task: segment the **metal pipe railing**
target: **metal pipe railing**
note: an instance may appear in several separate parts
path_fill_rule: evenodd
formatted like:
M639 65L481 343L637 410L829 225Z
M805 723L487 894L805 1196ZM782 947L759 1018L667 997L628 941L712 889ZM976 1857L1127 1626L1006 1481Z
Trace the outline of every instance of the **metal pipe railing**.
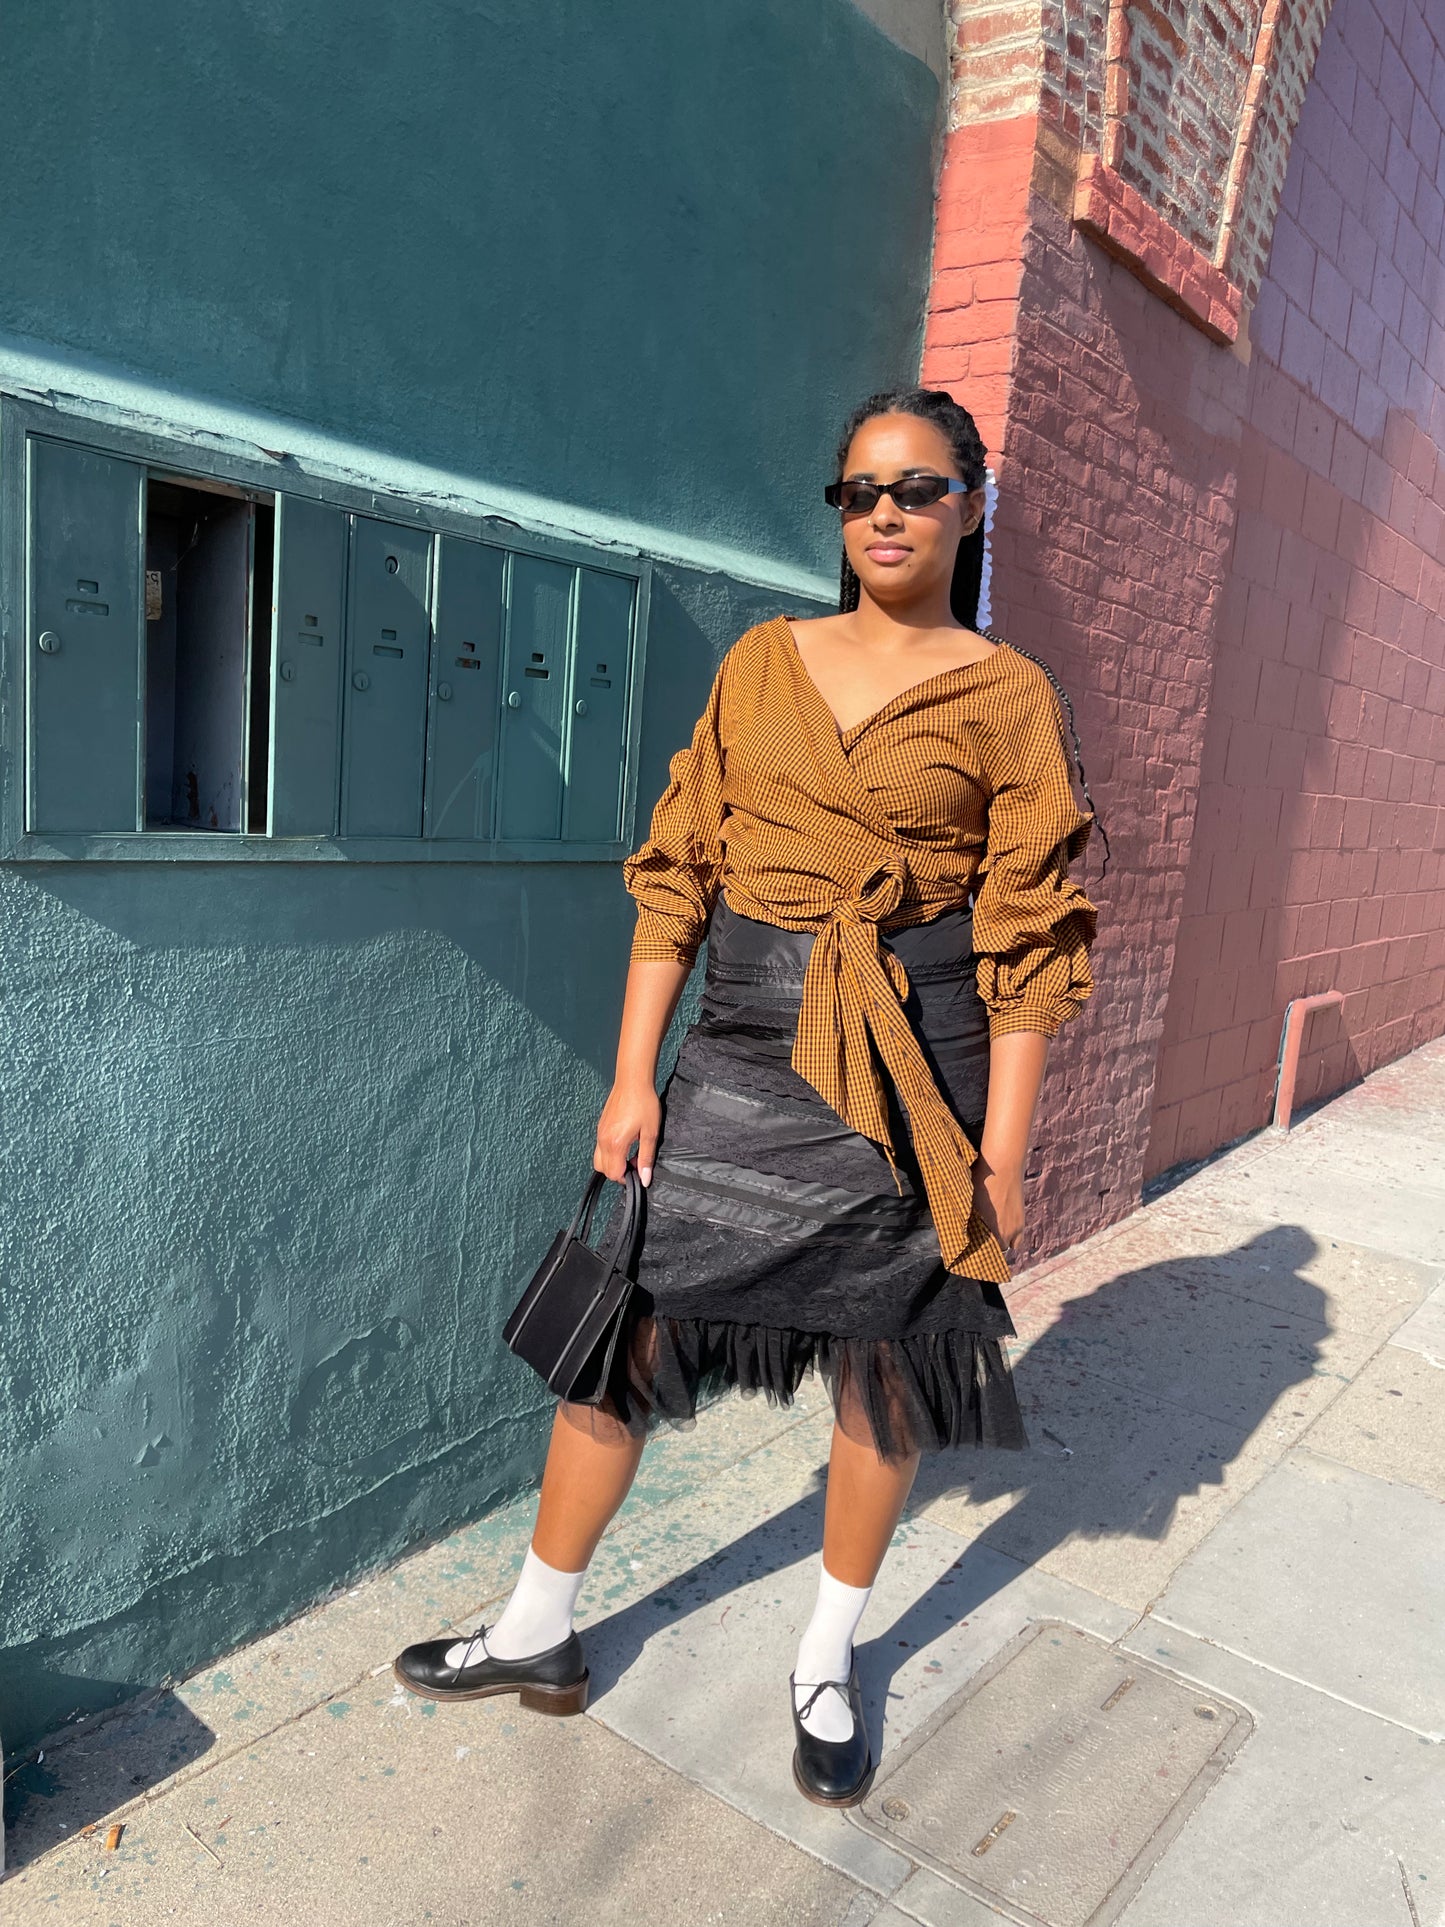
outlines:
M1277 1076L1273 1123L1277 1128L1288 1131L1290 1127L1298 1067L1305 1021L1312 1011L1332 1005L1342 1005L1345 1000L1344 992L1332 990L1290 1000L1286 1008L1277 1067Z

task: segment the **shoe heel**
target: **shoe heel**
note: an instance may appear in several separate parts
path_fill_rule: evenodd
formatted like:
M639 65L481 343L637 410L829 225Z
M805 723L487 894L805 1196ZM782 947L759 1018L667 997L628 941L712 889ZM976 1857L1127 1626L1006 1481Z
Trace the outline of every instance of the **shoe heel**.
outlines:
M527 1710L550 1716L565 1717L580 1714L585 1710L588 1697L589 1677L585 1672L580 1681L565 1687L526 1686L519 1690L519 1704Z

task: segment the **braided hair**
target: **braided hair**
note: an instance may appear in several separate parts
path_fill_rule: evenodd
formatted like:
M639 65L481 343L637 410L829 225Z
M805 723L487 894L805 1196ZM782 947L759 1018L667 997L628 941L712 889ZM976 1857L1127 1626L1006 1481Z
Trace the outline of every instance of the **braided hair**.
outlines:
M861 404L848 419L839 440L835 470L841 478L850 446L857 432L868 421L889 414L907 414L932 424L947 441L961 480L970 491L985 486L986 451L972 414L944 390L913 388L876 393ZM981 516L976 528L959 541L950 588L950 608L955 621L997 643L1006 642L992 631L976 631L985 547L984 521ZM1100 833L1104 848L1103 872L1107 872L1110 844L1087 784L1072 703L1050 666L1036 655L1010 642L1005 645L1035 662L1045 672L1067 719L1081 791ZM845 550L841 559L839 613L849 613L858 607L862 588Z
M972 415L945 391L917 388L876 393L865 401L850 415L839 441L836 466L841 477L853 438L866 422L884 415L907 414L928 422L940 432L948 444L961 479L969 491L984 487L987 454ZM985 537L982 518L976 528L959 542L950 592L950 606L955 619L968 628L975 629L982 576ZM842 614L858 608L861 584L844 551L842 559L839 609Z

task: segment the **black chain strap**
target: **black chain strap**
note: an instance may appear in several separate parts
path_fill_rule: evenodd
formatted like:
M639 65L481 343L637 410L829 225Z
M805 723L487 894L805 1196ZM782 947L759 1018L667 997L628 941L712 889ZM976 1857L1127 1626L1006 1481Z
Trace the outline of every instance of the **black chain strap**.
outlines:
M1050 666L1038 656L990 630L981 632L987 640L1009 648L1033 661L1043 670L1060 701L1066 716L1082 793L1093 817L1104 847L1104 859L1101 875L1107 873L1110 851L1109 839L1089 789L1083 763L1082 753L1071 700Z

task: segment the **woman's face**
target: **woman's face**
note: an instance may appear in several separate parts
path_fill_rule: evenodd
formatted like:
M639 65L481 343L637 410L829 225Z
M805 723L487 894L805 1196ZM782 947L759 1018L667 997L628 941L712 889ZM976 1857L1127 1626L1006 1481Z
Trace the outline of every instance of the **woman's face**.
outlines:
M843 540L847 557L873 602L885 607L908 604L940 594L946 606L959 540L975 528L985 509L982 489L948 495L923 509L901 512L889 494L882 495L871 512L842 515ZM909 414L887 414L865 421L850 442L841 479L889 482L916 475L936 475L962 479L945 435L931 423Z

